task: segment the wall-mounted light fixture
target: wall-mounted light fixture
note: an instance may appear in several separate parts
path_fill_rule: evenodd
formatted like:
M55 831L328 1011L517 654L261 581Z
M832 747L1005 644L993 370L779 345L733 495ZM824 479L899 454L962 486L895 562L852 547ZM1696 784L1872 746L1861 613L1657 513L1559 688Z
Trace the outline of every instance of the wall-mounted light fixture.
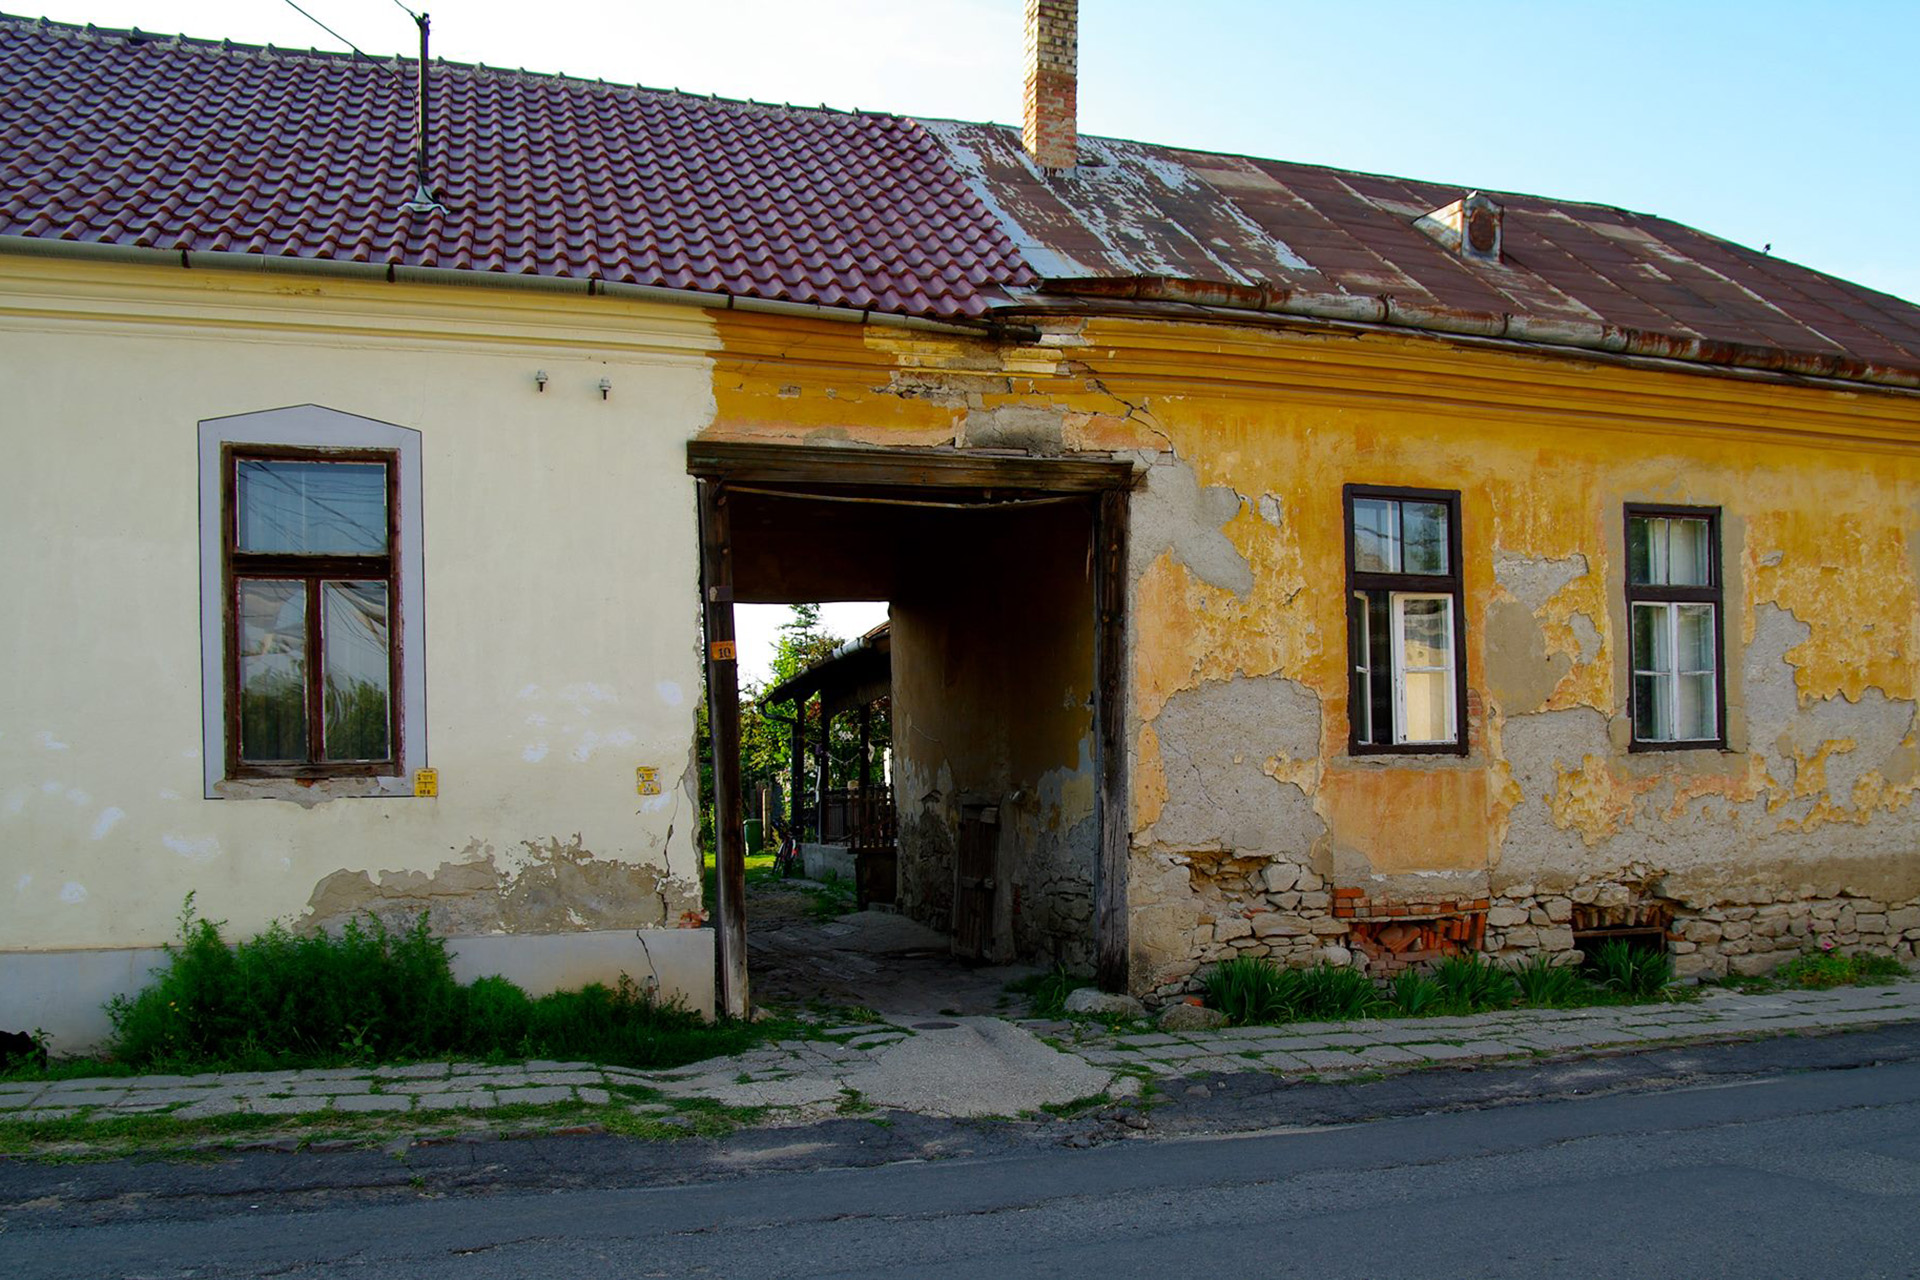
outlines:
M611 379L607 377L603 377L598 384L603 400L607 400L612 387Z
M534 378L538 391L543 393L550 379L548 373L543 369L536 371Z

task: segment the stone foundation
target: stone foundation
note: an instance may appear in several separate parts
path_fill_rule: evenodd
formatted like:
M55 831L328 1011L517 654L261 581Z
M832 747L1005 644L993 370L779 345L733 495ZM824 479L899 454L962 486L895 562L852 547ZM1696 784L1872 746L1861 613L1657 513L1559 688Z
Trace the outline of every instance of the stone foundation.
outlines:
M1191 922L1161 943L1163 960L1140 994L1160 1001L1198 990L1210 965L1240 956L1265 957L1281 965L1304 966L1323 961L1354 965L1381 979L1409 968L1425 969L1451 953L1481 953L1508 965L1542 956L1570 965L1610 938L1627 938L1671 952L1679 981L1765 974L1798 955L1830 951L1889 955L1911 964L1920 952L1920 897L1895 903L1806 885L1768 900L1764 890L1747 890L1747 902L1696 902L1661 897L1656 874L1560 889L1516 883L1487 898L1396 898L1353 887L1327 889L1321 876L1298 864L1209 851L1164 854L1163 897L1184 871L1182 914Z

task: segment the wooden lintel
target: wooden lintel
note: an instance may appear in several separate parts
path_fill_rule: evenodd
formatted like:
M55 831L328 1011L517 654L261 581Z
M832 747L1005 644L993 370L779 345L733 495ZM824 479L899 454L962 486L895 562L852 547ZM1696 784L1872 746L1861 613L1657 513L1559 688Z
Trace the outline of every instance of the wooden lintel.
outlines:
M739 484L830 487L886 487L1066 494L1125 490L1135 482L1131 462L1081 458L1055 459L948 450L802 446L696 440L688 443L688 469L691 475Z

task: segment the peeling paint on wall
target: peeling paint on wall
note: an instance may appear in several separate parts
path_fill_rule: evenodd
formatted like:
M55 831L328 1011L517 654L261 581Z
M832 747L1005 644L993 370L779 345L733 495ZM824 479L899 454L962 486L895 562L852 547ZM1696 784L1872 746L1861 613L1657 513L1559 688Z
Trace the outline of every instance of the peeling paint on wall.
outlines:
M577 835L524 842L507 856L476 839L453 861L443 862L433 871L338 871L316 884L300 924L316 928L334 927L368 912L391 924L405 924L425 911L435 932L455 936L508 933L559 933L663 926L700 907L700 885L667 876L658 866L597 859Z

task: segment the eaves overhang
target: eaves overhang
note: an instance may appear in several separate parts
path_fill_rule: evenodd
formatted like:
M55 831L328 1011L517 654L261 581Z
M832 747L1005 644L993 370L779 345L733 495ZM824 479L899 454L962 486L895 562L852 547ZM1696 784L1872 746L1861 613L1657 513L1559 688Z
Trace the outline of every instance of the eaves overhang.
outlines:
M1475 340L1535 352L1558 350L1570 355L1664 362L1710 372L1736 372L1906 392L1920 391L1920 369L1854 359L1841 355L1684 337L1605 323L1468 310L1407 301L1390 294L1317 293L1293 288L1142 275L1126 277L1049 278L1031 292L995 309L994 316L1003 322L1066 311L1100 312L1166 320L1178 313L1218 321L1286 318L1342 326Z

